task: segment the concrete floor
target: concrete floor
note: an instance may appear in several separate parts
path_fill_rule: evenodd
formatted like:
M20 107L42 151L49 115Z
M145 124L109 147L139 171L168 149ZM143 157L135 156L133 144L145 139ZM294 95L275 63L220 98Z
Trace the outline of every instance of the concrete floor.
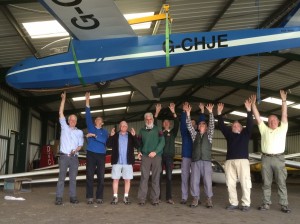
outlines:
M252 201L251 210L247 212L242 212L238 210L228 212L225 208L228 202L226 186L221 184L213 186L214 195L213 199L214 205L213 209L208 209L201 205L196 208L191 208L186 205L179 204L181 198L180 187L180 176L175 176L173 183L173 198L176 203L175 205L171 205L164 202L164 197L160 205L155 207L151 205L149 201L142 207L138 205L137 194L139 183L139 178L133 179L130 197L133 203L125 206L122 202L117 205L111 205L110 201L112 197L111 180L107 180L105 184L105 191L104 204L100 205L87 205L85 202L85 182L78 182L78 198L81 202L76 205L70 204L68 198L68 184L65 188L65 200L64 205L60 206L54 205L55 191L55 184L33 185L31 193L24 193L13 195L16 197L22 197L26 199L25 201L12 201L4 200L5 193L1 190L0 195L0 223L6 223L13 224L22 223L26 224L39 223L98 223L195 223L254 223L278 223L282 224L287 223L298 223L300 219L300 177L288 177L288 183L289 203L293 213L287 214L280 212L280 208L277 203L278 199L275 185L273 185L273 192L272 196L273 204L270 211L258 211L257 208L261 203L261 198L262 192L260 183L254 183L251 197ZM163 183L162 192L164 196L164 189L165 185ZM123 183L119 189L123 192ZM124 197L120 194L120 198Z

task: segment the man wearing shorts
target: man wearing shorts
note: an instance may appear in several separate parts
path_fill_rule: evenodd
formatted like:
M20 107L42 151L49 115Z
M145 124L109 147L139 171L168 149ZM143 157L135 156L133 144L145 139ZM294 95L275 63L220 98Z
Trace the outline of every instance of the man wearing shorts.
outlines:
M119 127L120 131L116 133L114 128L112 129L109 137L107 143L107 147L112 148L111 165L112 163L113 194L113 198L111 204L118 204L118 191L119 179L122 177L124 180L125 185L124 190L124 197L123 201L126 205L131 203L129 199L130 181L133 177L133 169L132 165L133 165L135 161L134 152L134 148L138 148L138 140L135 131L132 127L130 133L128 130L128 125L126 121L121 121Z

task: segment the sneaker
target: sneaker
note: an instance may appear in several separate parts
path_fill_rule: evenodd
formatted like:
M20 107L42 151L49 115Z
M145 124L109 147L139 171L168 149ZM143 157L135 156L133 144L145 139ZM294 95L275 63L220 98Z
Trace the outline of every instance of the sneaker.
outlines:
M250 210L250 206L241 206L241 211L246 212Z
M270 209L270 208L269 204L262 204L258 209L258 210L265 211Z
M187 200L183 199L180 201L180 204L186 204L187 202Z
M229 205L225 208L228 210L233 210L238 209L240 208L236 205Z
M132 203L131 202L128 197L124 197L124 201L123 199L124 204L128 205Z
M281 207L281 211L285 213L290 213L291 211L292 210L287 207L289 206L282 205Z
M103 199L96 199L96 203L99 204L103 204L103 202L104 204Z
M76 199L78 198L70 198L70 203L73 204L78 204L80 202Z
M206 207L208 208L212 208L213 206L212 199L211 198L207 198L206 203Z
M172 199L168 199L166 202L169 204L175 204L173 200Z
M58 197L57 197L55 201L55 205L62 205L62 198Z
M116 205L118 202L118 198L117 197L113 197L112 201L111 202L112 205Z
M93 204L93 198L88 198L87 200L87 204Z
M198 198L194 197L192 202L190 206L191 207L193 208L198 206L199 202Z

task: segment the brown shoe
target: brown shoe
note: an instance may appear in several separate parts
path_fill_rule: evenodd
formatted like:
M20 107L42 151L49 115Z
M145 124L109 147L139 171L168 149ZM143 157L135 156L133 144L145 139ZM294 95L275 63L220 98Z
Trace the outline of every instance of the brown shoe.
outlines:
M175 204L173 200L171 199L170 199L166 201L168 204Z
M194 197L192 202L190 206L190 207L194 208L198 206L199 203L198 198Z
M212 199L211 198L207 198L206 203L206 207L208 208L212 208L213 206Z

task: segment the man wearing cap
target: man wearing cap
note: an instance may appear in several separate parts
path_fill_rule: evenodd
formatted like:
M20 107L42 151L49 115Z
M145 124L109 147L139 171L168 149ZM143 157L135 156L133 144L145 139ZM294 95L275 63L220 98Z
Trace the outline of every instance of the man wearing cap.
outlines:
M209 123L208 127L204 121L199 122L198 127L199 132L195 131L192 125L190 117L191 107L190 105L185 106L184 109L186 111L187 117L186 119L187 127L191 135L193 142L192 160L191 167L191 192L193 200L190 206L193 208L198 206L200 197L200 178L203 177L204 186L204 190L207 198L206 201L206 208L213 208L212 198L213 194L212 189L212 170L211 157L212 141L214 130L214 117L212 111L214 106L213 104L209 104L205 106L209 113Z

